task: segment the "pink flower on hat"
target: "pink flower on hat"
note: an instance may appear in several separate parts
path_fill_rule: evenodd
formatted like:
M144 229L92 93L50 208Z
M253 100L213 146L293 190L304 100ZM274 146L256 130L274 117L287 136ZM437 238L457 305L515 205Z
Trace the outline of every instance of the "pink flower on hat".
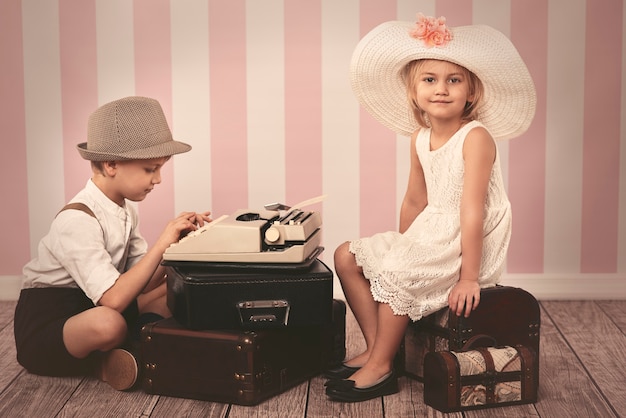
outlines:
M436 46L445 46L452 38L452 34L446 25L446 18L442 16L438 18L432 17L425 17L422 13L418 13L415 28L410 31L410 36L416 39L423 41L426 47L430 48Z

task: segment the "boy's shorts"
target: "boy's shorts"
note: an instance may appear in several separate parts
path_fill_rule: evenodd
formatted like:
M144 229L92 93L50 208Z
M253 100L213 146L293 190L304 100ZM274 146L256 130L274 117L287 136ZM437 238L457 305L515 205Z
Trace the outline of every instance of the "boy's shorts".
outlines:
M61 288L50 287L40 288L22 289L15 311L14 328L18 362L31 373L50 376L66 376L90 374L93 370L95 356L91 355L83 359L79 359L71 355L67 350L63 341L63 328L67 319L79 313L95 307L92 301L78 288ZM123 313L129 328L137 321L138 311L136 300Z

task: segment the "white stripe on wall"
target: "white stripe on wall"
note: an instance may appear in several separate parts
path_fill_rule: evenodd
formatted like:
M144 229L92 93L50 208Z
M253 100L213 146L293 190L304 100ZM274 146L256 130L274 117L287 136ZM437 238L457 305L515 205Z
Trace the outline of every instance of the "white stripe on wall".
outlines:
M64 203L63 139L61 105L59 30L59 14L57 2L22 1L23 23L26 139L31 252L34 256L40 239L46 234L53 218Z
M212 208L212 191L210 132L210 106L208 4L205 0L190 0L185 2L171 2L172 82L172 127L174 139L191 144L192 150L188 153L174 157L174 174L175 214L185 211L203 212Z
M420 0L418 5L415 0L397 0L397 16L398 20L411 21L416 21L416 14L420 12L427 16L436 16L436 0Z
M135 95L135 72L133 3L123 0L96 0L96 43L97 69L97 84L98 104L102 105L126 96ZM128 203L138 209L138 202L130 202ZM87 121L84 121L86 127Z
M546 158L546 178L544 250L544 273L576 273L580 271L580 265L571 261L579 259L581 249L582 185L582 166L584 97L582 87L584 83L584 57L574 45L585 45L585 31L568 30L572 27L585 28L585 0L556 0L549 3L548 9L550 25L548 27L548 57L560 57L548 60L547 107L547 125Z
M405 136L396 136L396 218L395 225L399 226L400 211L402 202L407 188L408 177L410 169L410 153L415 151L410 149L410 138ZM411 0L397 0L397 19L403 21L415 21L418 10L416 10L415 1ZM420 3L419 11L428 16L435 16L435 0L429 0Z
M283 0L269 0L261 2L254 0L247 0L246 5L246 49L248 147L248 207L261 209L266 204L276 202L294 204L298 202L286 202L285 130L285 17Z
M473 0L473 22L492 26L504 34L510 37L510 27L511 5L510 0L502 0L495 2L492 0Z
M346 240L358 237L360 220L359 211L359 107L351 91L349 80L349 63L352 52L359 39L359 0L336 1L332 0L322 0L322 55L321 59L322 71L322 156L324 163L322 188L328 196L323 205L323 214L335 214L335 216L324 215L323 240L326 249L323 258L333 268L333 253L337 246Z
M511 5L510 0L503 0L495 2L491 0L473 0L473 23L485 24L493 27L510 38L510 25ZM500 155L501 167L504 181L508 188L508 180L509 176L508 163L510 158L509 147L509 141L498 141L498 151Z
M134 94L135 90L134 44L133 3L125 0L96 0L96 35L97 43L96 47L98 74L98 101L100 105Z
M222 64L211 61L209 30L217 36L233 37L231 26L209 27L209 8L219 3L203 0L167 1L171 11L172 71L157 71L164 79L155 82L163 89L171 90L172 103L165 103L175 138L192 144L193 152L175 157L166 170L173 170L175 211L217 209L212 192L220 188L243 194L251 209L285 196L287 167L285 137L285 70L285 46L294 48L293 39L285 39L285 14L286 0L247 0L235 8L215 8L226 17L242 23L243 4L246 8L246 75L247 93L238 99L242 107L226 117L247 114L246 163L243 159L227 161L247 170L248 178L211 178L211 147L224 138L211 138L211 128L229 121L211 121L211 110L221 106L222 97L211 103L211 73ZM537 80L548 87L538 95L546 113L536 115L539 122L546 120L545 179L534 177L535 184L521 184L513 217L523 215L524 202L543 202L545 184L545 205L534 206L546 215L541 219L529 213L529 227L541 225L542 235L531 237L543 246L543 265L533 265L531 271L543 274L504 274L504 284L517 284L542 298L624 298L626 287L626 177L626 32L622 31L622 39L608 39L606 45L613 48L622 40L621 111L611 123L621 123L619 161L619 207L610 227L617 230L617 274L580 273L581 253L585 243L582 226L583 192L583 127L584 83L593 81L584 79L585 31L588 17L597 16L598 6L587 0L552 0L531 2L547 13L548 41L537 46L547 57L534 63L547 66L535 68ZM83 43L60 45L59 2L21 1L24 63L25 140L16 145L26 149L26 165L19 174L28 178L22 201L28 196L29 245L24 249L34 254L41 238L45 235L56 212L65 203L67 187L76 173L68 171L64 153L63 102L65 89L72 93L71 78L61 79L61 63L73 69L80 68L81 55L67 47L92 47ZM369 15L362 10L371 0L322 0L321 48L311 55L310 66L321 66L322 124L322 192L329 195L323 207L323 258L332 269L332 253L341 242L361 236L361 217L373 213L371 208L359 206L370 187L360 184L361 174L370 168L360 166L359 154L368 149L360 143L359 122L360 110L348 83L349 60L360 34L359 19ZM97 89L99 104L135 93L142 80L136 76L135 26L134 13L137 4L126 0L95 0ZM527 3L517 0L473 0L470 14L469 3L453 18L491 25L508 35L520 25L519 17L510 15L512 9L519 11ZM405 189L409 163L408 138L399 137L380 147L395 147L395 188L383 202L386 207L398 206L383 218L394 228ZM398 20L414 20L416 11L435 16L438 10L456 11L450 0L385 0L379 4L388 12L395 6ZM518 181L507 172L519 162L505 141L498 145L506 182ZM13 288L20 271L8 271L6 262L0 280L0 299ZM301 183L318 187L320 181L316 173ZM77 14L68 13L68 30L75 30ZM227 126L241 127L241 116ZM598 145L617 138L598 137ZM523 235L525 226L522 222L514 233ZM76 112L76 108L65 102L65 111ZM171 205L169 193L160 203ZM145 228L156 228L155 223L144 222ZM517 149L518 139L512 140L510 148ZM622 20L626 23L626 8L622 7ZM89 82L96 80L95 75L87 72ZM531 36L535 29L531 23L527 34ZM154 194L149 202L162 199ZM92 61L85 71L93 71ZM603 112L587 108L587 113ZM516 253L517 261L526 255ZM535 151L543 153L543 145Z
M510 20L511 8L510 0L503 0L496 2L489 0L473 0L473 22L492 26L510 38L510 28L511 24ZM508 165L510 157L509 148L509 141L500 141L497 143L504 183L508 191L508 180L509 176ZM505 272L506 270L506 261L505 263Z

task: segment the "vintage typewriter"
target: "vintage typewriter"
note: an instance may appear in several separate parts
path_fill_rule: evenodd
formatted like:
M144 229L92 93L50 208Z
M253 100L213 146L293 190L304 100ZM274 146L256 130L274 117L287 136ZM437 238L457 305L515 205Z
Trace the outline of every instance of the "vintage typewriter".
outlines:
M168 248L163 255L164 261L184 261L230 263L303 263L320 253L321 235L320 228L322 223L320 213L293 208L280 204L265 205L266 210L254 211L246 209L236 211L232 214L222 216L185 236Z

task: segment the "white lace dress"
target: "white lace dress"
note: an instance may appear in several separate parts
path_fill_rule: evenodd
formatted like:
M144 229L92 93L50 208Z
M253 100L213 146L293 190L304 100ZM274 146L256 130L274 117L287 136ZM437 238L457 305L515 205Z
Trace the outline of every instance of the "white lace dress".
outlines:
M350 242L350 251L355 255L357 264L362 267L365 277L370 280L371 292L376 301L388 304L397 315L407 315L413 320L417 320L446 306L448 293L458 280L461 264L460 209L463 182L464 164L462 150L466 135L473 127L482 126L477 120L465 125L439 149L431 151L429 143L430 129L422 129L417 138L416 150L423 168L427 188L428 204L403 235L395 231L384 232ZM504 186L498 153L491 174L485 206L484 237L479 281L480 287L490 287L497 283L503 270L511 232L511 210Z

